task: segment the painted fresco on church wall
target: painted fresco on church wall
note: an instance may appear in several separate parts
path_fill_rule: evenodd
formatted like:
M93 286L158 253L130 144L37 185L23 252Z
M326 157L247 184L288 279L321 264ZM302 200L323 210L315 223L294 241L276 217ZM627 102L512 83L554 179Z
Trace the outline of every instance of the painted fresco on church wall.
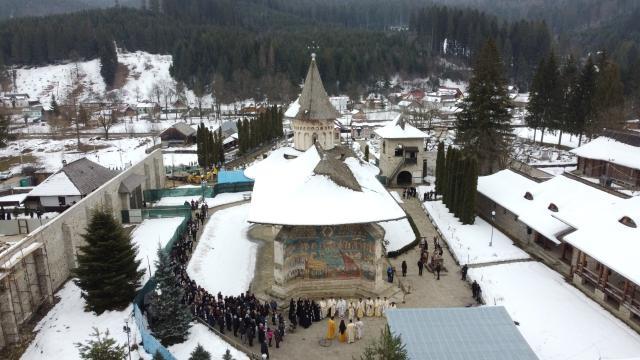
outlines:
M376 239L368 233L363 225L348 225L346 226L320 227L295 227L287 229L279 235L284 242L284 273L285 281L296 279L346 279L361 278L374 281L376 272L375 259Z

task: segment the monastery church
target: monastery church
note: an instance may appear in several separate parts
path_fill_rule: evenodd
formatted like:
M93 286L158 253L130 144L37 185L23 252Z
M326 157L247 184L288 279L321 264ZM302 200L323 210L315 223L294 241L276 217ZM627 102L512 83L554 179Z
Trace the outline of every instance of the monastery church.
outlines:
M248 219L250 223L272 226L274 236L274 260L273 269L274 281L270 295L281 298L300 296L320 297L325 296L376 296L388 288L383 276L386 269L383 245L384 229L376 223L406 218L406 214L375 176L380 172L377 167L361 161L349 148L341 146L333 125L338 113L331 103L322 83L314 55L311 61L300 99L298 113L292 121L294 136L294 146L277 149L266 159L246 169L244 174L255 181Z

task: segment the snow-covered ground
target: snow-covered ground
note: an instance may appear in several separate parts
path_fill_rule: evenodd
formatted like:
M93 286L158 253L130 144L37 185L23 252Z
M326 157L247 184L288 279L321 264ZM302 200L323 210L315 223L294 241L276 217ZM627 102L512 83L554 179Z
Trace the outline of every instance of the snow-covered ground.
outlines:
M122 330L126 320L132 330L130 344L140 343L140 337L134 322L132 304L122 311L108 311L98 316L93 313L84 311L85 302L80 296L80 289L70 280L55 294L61 299L37 325L34 330L38 333L20 359L25 360L37 360L62 359L69 360L80 359L78 351L74 344L78 342L85 342L88 338L94 327L99 329L102 334L108 329L111 336L119 345L126 344L127 334Z
M159 247L164 248L174 234L178 227L182 222L184 218L178 217L173 218L151 219L147 219L137 226L132 235L132 241L138 248L138 253L136 259L141 260L140 269L145 269L145 274L140 284L145 284L153 273L155 273L157 256L157 251Z
M234 359L239 360L249 359L245 354L237 350L213 333L203 324L194 322L190 330L190 334L188 338L185 342L171 346L168 349L178 360L189 359L191 353L198 344L202 345L211 355L211 360L221 360L226 350L229 349Z
M485 301L490 305L504 305L513 320L519 322L520 331L541 360L579 360L624 359L636 357L640 354L640 336L597 304L566 282L562 276L538 262L526 262L474 268L469 269L469 278L480 283Z
M382 222L378 224L383 227L385 231L384 241L388 241L388 245L386 247L387 252L395 251L400 249L412 242L417 238L408 220L406 219L401 219L401 220Z
M201 236L198 244L187 267L187 271L190 277L206 290L213 294L220 292L225 295L238 295L248 289L254 275L257 248L257 244L249 240L247 233L250 225L247 221L250 203L237 206L222 210L212 214Z
M85 157L108 168L120 169L125 168L141 160L146 156L145 150L154 145L151 138L146 137L142 138L130 138L110 140L82 140L89 150L85 153L76 151L76 139L59 140L45 139L26 139L10 142L7 147L0 149L0 157L18 156L22 152L24 156L29 155L36 157L36 164L26 162L22 165L30 165L43 166L45 170L52 172L59 170L62 166L62 161L65 160L69 163L80 158ZM14 174L20 172L21 165L17 164L10 169ZM90 149L95 145L95 150Z
M166 166L191 166L198 163L197 154L185 153L163 153L163 161Z
M244 200L244 196L252 192L239 192L237 193L222 193L217 195L213 198L207 198L205 199L210 209L214 207L232 203L242 201ZM202 197L200 196L182 196L178 197L164 197L159 200L154 206L177 206L182 205L186 202L191 202L191 200L197 201L201 201Z
M53 95L59 104L64 102L63 101L72 90L72 85L76 78L76 64L74 63L59 65L52 65L37 67L22 68L16 70L16 81L17 89L13 90L18 93L24 93L28 94L31 100L40 100L45 109L49 109ZM95 99L99 94L103 94L106 86L100 74L100 63L98 59L78 63L78 77L83 89L83 94L80 98L81 101L86 100Z
M543 143L551 144L554 145L558 144L559 137L560 133L556 132L545 131L543 135L539 128L536 132L535 142L539 142L544 134ZM566 146L572 148L578 147L579 138L575 135L564 133L563 132L561 145ZM534 129L526 127L519 127L514 129L514 134L519 137L524 139L533 140L534 133ZM585 140L583 137L583 144Z
M525 259L529 258L528 254L519 248L513 245L513 241L497 229L493 229L488 223L479 217L476 217L474 225L464 225L456 218L449 211L441 201L428 201L423 203L423 206L433 220L435 224L441 231L447 243L460 264L477 264L518 259Z
M404 203L404 202L401 198L401 197L397 191L390 191L391 196L400 204Z
M252 193L248 191L247 192L229 193L222 193L217 195L213 198L206 198L205 200L210 209L211 208L227 204L243 201L245 196Z

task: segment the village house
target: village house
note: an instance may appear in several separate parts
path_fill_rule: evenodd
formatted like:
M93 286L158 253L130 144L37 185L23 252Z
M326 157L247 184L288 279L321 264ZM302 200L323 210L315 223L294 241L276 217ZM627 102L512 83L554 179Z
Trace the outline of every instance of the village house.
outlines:
M623 187L633 189L640 189L640 133L629 131L607 131L604 136L599 137L584 145L570 151L578 157L578 165L575 173L584 176L599 179L602 184L609 186L614 183Z
M606 189L571 175L563 175L541 182L511 170L504 170L497 173L478 178L477 205L478 214L513 239L515 243L563 275L582 291L638 331L640 327L640 272L632 255L640 250L640 227L640 198L632 198Z
M386 177L388 185L407 186L417 184L421 184L426 174L426 157L425 140L429 136L405 121L403 115L399 115L391 124L375 130L375 134L380 138L381 146L379 166L382 176Z
M115 176L118 172L106 168L86 158L82 158L65 165L57 172L52 175L33 189L29 193L24 201L25 206L32 209L41 208L46 212L53 211L63 211L83 198L90 193Z
M136 110L138 115L144 116L148 116L152 118L159 114L161 110L161 108L157 103L149 101L142 101L144 102L139 102L136 106Z
M159 136L163 145L171 146L178 145L186 145L195 143L196 139L196 135L197 131L192 127L186 123L182 122L179 122L174 124L170 127L161 132Z
M20 109L28 107L29 105L30 98L28 94L10 93L5 93L2 97L0 102L4 108L13 109Z

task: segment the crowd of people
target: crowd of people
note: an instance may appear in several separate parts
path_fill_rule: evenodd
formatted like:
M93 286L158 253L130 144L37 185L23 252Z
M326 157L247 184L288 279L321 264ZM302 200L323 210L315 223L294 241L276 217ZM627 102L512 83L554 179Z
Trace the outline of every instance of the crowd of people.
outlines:
M395 302L389 301L386 297L383 299L378 298L374 300L370 297L365 300L363 298L347 300L342 298L335 299L331 298L326 300L323 297L318 303L318 307L320 319L328 317L326 340L332 340L336 338L343 343L352 343L363 338L364 334L364 328L363 317L382 317L388 308L396 308ZM336 327L336 317L339 321L339 325Z
M189 308L192 314L206 323L212 328L216 329L222 334L237 337L241 343L252 349L256 342L263 358L269 359L269 348L274 346L278 349L285 336L285 319L274 300L270 303L262 302L248 291L237 296L224 296L220 291L215 295L208 292L189 277L186 268L195 243L200 224L198 220L188 220L187 229L173 247L171 254L171 261L178 284L184 289L184 302ZM201 209L201 216L206 217L206 209Z

